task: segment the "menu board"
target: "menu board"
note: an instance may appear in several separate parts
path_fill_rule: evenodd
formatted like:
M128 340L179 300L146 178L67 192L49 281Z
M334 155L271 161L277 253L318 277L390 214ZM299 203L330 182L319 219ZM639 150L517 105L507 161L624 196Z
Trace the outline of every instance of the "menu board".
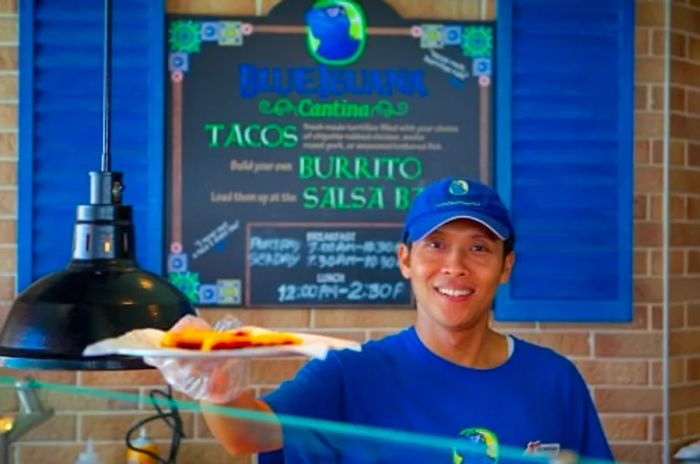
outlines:
M406 307L412 303L410 287L398 272L395 249L401 237L402 222L412 198L430 181L456 174L490 183L493 130L494 26L492 22L425 22L403 19L381 1L360 3L350 0L288 0L279 4L268 16L240 18L168 16L166 240L168 277L200 306L288 306L293 307L376 306Z

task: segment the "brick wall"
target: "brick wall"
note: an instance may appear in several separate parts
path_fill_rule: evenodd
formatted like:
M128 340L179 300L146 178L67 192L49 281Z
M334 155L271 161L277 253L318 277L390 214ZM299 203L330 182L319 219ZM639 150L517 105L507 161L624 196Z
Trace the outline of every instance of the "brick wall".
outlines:
M664 66L665 8L662 0L637 0L635 158L635 210L634 321L626 324L498 324L501 329L553 348L573 358L589 384L617 459L640 462L660 462L663 450L663 372L667 369L670 387L670 434L672 449L700 436L700 292L697 285L700 266L700 153L700 2L696 0L673 2L671 41L672 83L670 89L671 129L668 164L664 160ZM144 415L149 407L124 399L42 391L43 399L58 411L55 417L25 437L13 450L15 463L72 462L88 436L95 438L105 463L123 462L123 434L132 421ZM0 319L13 299L16 244L17 73L17 0L0 0ZM413 322L413 310L242 310L230 311L248 323L282 329L311 330L363 341L390 333ZM154 371L105 373L36 372L30 373L43 381L101 387L126 394L143 393L162 382ZM404 16L463 19L495 17L494 0L443 0L434 3L421 0L393 0L389 2ZM213 441L198 415L183 413L188 437L182 448L181 462L249 462L245 459L228 458ZM209 12L242 15L255 15L255 1L193 0L167 0L170 12ZM262 360L252 363L252 380L259 390L267 390L297 371L299 360ZM669 306L663 304L663 206L666 202L670 212ZM15 397L0 390L0 411L17 409ZM664 316L668 316L670 360L663 362ZM663 194L663 167L670 168L671 195ZM277 0L261 1L259 14L266 14ZM220 318L227 311L215 310L204 312L210 321ZM23 376L25 372L0 369L0 375ZM153 428L154 436L165 439L165 429Z
M700 1L672 2L670 37L670 144L671 148L669 209L670 219L669 310L669 350L671 371L677 374L671 379L669 400L670 416L670 437L673 450L687 441L700 439Z

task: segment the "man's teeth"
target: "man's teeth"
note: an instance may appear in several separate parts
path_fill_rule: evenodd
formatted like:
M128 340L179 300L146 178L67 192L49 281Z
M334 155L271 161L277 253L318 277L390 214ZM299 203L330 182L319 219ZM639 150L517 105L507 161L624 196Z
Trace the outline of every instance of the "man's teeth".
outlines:
M441 288L437 288L438 292L445 295L453 297L460 297L469 295L473 293L473 290L469 289L461 289Z

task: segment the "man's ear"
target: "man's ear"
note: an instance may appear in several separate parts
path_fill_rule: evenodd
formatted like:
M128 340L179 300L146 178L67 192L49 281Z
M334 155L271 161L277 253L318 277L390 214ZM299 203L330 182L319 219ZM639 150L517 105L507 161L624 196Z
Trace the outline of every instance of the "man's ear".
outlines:
M410 250L408 246L404 243L400 243L397 248L397 259L399 266L400 271L404 278L410 279Z
M509 280L515 260L515 251L510 251L508 255L504 259L504 263L503 268L500 279L500 284L505 283Z

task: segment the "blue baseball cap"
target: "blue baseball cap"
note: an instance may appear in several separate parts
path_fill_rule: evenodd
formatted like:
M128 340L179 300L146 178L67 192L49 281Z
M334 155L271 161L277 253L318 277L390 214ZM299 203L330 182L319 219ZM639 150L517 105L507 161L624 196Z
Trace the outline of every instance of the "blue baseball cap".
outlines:
M469 219L480 223L492 231L496 236L505 241L513 236L513 228L510 220L509 213L496 192L486 185L477 181L451 177L438 180L429 184L414 198L405 220L402 239L404 243L414 242L422 239L428 234L445 224L456 219Z

